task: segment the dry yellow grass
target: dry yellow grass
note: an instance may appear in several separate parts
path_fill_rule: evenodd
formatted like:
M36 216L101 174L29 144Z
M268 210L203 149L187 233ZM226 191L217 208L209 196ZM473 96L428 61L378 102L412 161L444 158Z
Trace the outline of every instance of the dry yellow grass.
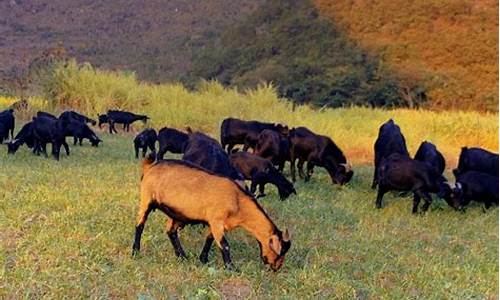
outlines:
M425 110L395 109L391 110L375 109L359 107L317 110L307 106L300 106L293 109L291 103L285 99L280 99L272 85L263 85L254 90L240 91L225 88L216 82L202 82L196 91L190 91L179 84L162 84L158 85L138 82L133 74L126 74L94 69L89 65L79 66L71 62L67 67L56 69L52 87L54 98L50 100L35 97L30 100L32 107L28 115L40 109L56 112L66 108L73 108L94 117L108 109L123 109L145 114L151 117L150 125L158 129L164 126L183 128L187 126L207 132L218 138L220 123L224 118L229 117L286 123L290 126L305 126L320 134L330 136L346 153L349 159L355 163L370 163L373 159L373 146L380 125L391 117L399 124L406 138L410 152L414 153L422 140L432 141L443 152L450 166L455 164L462 146L477 146L498 152L498 114L471 112L436 112Z

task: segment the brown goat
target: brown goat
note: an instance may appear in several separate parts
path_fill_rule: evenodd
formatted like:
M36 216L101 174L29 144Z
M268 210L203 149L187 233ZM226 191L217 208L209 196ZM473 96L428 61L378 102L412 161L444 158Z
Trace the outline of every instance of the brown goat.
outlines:
M139 252L141 235L149 213L155 209L159 209L171 218L167 224L168 235L178 257L187 258L179 240L177 231L185 225L200 223L209 225L209 231L199 260L205 264L208 260L208 253L214 240L221 251L225 266L230 269L234 269L230 256L229 246L223 234L237 227L242 227L256 238L259 243L263 262L269 265L275 271L279 270L284 262L284 258L291 245L287 230L283 233L279 230L251 194L245 191L229 178L219 176L188 162L177 160L162 160L154 163L154 156L150 156L143 161L143 175L141 183L141 198L133 248L133 255Z

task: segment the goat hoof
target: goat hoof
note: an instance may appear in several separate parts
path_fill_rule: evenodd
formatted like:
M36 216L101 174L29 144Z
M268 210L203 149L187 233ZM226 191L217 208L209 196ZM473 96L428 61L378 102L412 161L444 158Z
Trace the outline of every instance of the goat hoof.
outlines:
M134 248L132 251L132 258L134 258L138 257L139 253L139 250Z
M239 271L232 263L230 264L226 264L225 267L226 270L232 272L239 272Z

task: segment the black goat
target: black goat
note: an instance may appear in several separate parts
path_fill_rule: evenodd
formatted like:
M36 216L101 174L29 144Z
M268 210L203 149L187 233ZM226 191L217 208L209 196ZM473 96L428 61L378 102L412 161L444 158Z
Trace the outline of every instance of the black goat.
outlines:
M187 134L172 128L163 127L158 133L157 137L159 142L159 146L158 159L163 159L165 154L169 151L170 152L178 154L184 153L184 149L189 138Z
M33 131L36 149L41 149L46 156L47 156L46 147L47 142L52 144L52 153L56 160L59 160L61 146L64 146L67 156L70 153L68 145L65 140L65 124L62 124L62 120L54 120L50 118L40 117L33 117Z
M15 121L14 110L12 109L8 109L1 112L0 113L0 124L2 124L2 132L0 132L0 142L3 142L3 140L7 140L9 137L9 132L12 139L14 138Z
M481 148L471 148L463 147L461 151L457 168L453 170L455 177L460 175L469 171L477 171L490 174L498 178L499 174L499 158L498 154L491 152Z
M382 199L385 193L391 190L402 191L411 191L414 195L414 200L412 212L417 213L421 197L425 202L421 210L424 212L428 209L432 201L430 193L435 193L441 195L446 193L449 188L450 184L435 168L426 163L420 161L414 160L403 154L395 153L383 159L378 168L378 190L376 202L376 208L382 208ZM456 209L461 205L458 201L447 202L448 204Z
M39 150L34 148L35 144L35 142L33 132L33 122L27 122L21 129L17 134L13 140L9 142L7 146L8 152L8 154L13 154L18 150L21 145L26 144L29 148L33 148L34 153L38 151Z
M271 161L247 152L235 152L230 155L230 159L232 166L240 172L247 180L251 180L251 193L255 193L258 184L259 187L259 194L257 198L265 196L265 184L270 183L277 187L281 200L285 199L292 193L296 194L293 184L284 177L273 165Z
M425 162L435 168L441 174L443 173L446 165L445 160L443 156L437 149L435 145L427 141L423 141L419 147L415 155L414 159L420 161Z
M109 129L110 133L118 133L114 125L115 124L123 124L123 129L128 132L130 129L130 124L136 121L140 120L146 123L149 117L145 115L138 115L130 112L124 111L112 110L108 110L105 118L103 115L99 116L99 128L102 124L106 119L109 125Z
M95 124L96 126L96 121L84 115L74 111L64 111L58 118L67 122L76 121L83 123L89 123L94 126Z
M379 132L378 137L374 145L374 151L375 155L374 160L374 177L373 175L372 189L376 188L378 181L378 173L379 166L382 160L387 157L394 153L398 153L404 156L409 157L405 139L401 131L399 126L391 119L379 127Z
M476 201L484 203L486 209L490 208L492 204L499 205L499 182L498 177L485 173L474 171L468 171L457 176L455 188L453 191L453 197L457 199L464 206L468 205L472 201Z
M157 138L157 134L155 130L150 128L144 130L135 137L134 141L135 157L138 158L139 150L142 149L142 157L145 157L147 150L148 146L152 152L156 152L155 143L156 145Z
M244 177L231 165L228 154L224 151L218 141L200 132L191 132L188 128L189 138L186 144L184 153L182 160L188 161L204 168L216 174L221 175L236 180L244 181Z

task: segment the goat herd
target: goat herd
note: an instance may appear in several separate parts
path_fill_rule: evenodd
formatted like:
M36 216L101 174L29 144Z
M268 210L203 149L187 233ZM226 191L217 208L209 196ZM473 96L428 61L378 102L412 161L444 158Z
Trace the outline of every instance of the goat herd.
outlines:
M294 187L296 166L300 177L309 180L316 166L326 169L333 183L343 185L351 180L354 171L341 150L328 136L319 135L304 127L289 128L285 125L227 118L221 124L220 142L201 132L193 132L188 126L187 133L165 127L158 131L148 128L139 133L134 140L135 157L146 156L148 147L151 152L143 161L139 211L133 247L133 255L140 251L140 240L147 217L152 210L159 209L170 217L167 226L168 235L178 257L187 258L176 232L185 225L200 223L209 225L205 244L199 259L206 264L211 246L214 241L220 249L226 268L233 268L228 244L223 234L237 227L243 227L258 240L263 261L276 271L281 267L291 243L288 231L280 231L255 199L265 196L265 185L269 183L275 185L282 201L296 191ZM456 210L465 206L472 200L484 202L486 208L498 203L498 155L479 148L462 148L457 168L453 170L456 179L454 183L444 178L445 161L442 155L432 143L423 141L413 159L409 156L404 135L392 119L381 125L374 147L375 156L372 188L378 187L376 207L381 208L383 195L390 190L412 192L414 197L412 213L417 213L421 199L425 201L421 209L424 213L430 206L432 199L430 194L436 194ZM58 117L39 111L31 122L25 124L17 135L13 136L15 121L13 109L0 112L0 143L11 135L12 140L8 144L8 153L13 154L24 143L37 154L46 153L46 144L51 143L53 156L58 160L61 146L70 154L65 137L74 137L74 144L87 138L96 148L101 141L87 124L96 125L96 121L74 111L65 111ZM150 118L146 116L123 111L110 110L98 118L100 129L103 124L108 124L110 133L117 132L114 124L123 124L123 129L129 132L130 124L138 120L145 122ZM286 161L290 162L291 182L282 174ZM183 155L181 160L163 159L167 152ZM250 190L246 187L244 180L251 180ZM235 145L243 145L242 151L235 149ZM160 148L156 154L156 141ZM247 152L250 147L254 153ZM306 172L302 169L306 163ZM254 197L258 187L259 193Z

